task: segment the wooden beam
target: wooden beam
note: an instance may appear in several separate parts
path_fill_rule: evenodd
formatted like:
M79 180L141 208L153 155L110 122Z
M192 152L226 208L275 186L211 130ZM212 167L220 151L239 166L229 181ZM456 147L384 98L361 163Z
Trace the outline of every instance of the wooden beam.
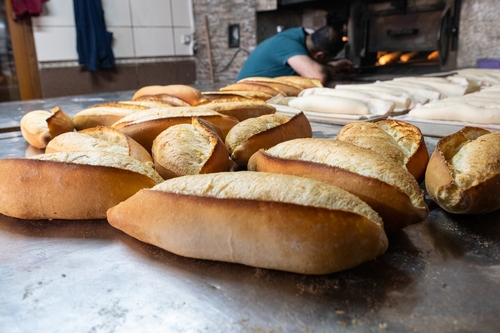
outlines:
M38 67L38 64L34 40L32 26L31 18L26 16L18 20L14 20L11 0L6 0L7 19L10 33L18 83L21 100L26 100L42 98L42 93Z

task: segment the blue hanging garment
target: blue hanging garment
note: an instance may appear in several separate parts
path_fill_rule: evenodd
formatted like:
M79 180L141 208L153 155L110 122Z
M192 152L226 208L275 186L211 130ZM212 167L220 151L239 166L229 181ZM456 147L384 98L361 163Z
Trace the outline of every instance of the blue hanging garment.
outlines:
M79 63L86 66L89 71L95 71L100 68L111 68L115 65L115 60L111 45L113 33L107 31L104 18L104 13L100 0L73 0L76 30L77 34L77 48Z

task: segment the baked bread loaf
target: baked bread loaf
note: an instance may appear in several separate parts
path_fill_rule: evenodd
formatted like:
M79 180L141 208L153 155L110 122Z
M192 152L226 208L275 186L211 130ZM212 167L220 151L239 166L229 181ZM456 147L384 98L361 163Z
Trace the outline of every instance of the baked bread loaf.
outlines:
M292 139L312 137L312 129L308 118L301 112L290 118L290 117L279 114L271 114L245 120L237 124L228 132L225 142L230 154L232 160L241 166L246 166L251 156L261 148L267 149L281 142Z
M234 101L220 102L214 101L206 103L201 106L208 108L221 114L233 117L240 121L244 121L243 120L268 114L273 114L277 111L275 107L263 101L254 99L247 101Z
M430 159L425 176L425 183L427 191L432 199L442 208L450 213L461 214L479 214L486 213L500 209L500 158L500 132L492 132L476 127L465 127L461 130L441 139L438 143Z
M98 104L80 111L74 115L72 119L76 129L79 130L101 126L111 126L117 121L126 116L135 112L146 110L151 107L144 105L139 105L117 102L110 102L108 103Z
M409 123L391 119L386 119L374 123L368 122L359 122L347 124L337 133L337 140L348 142L358 146L370 149L391 159L407 169L416 179L420 183L424 180L426 167L429 160L429 154L422 134L419 128Z
M277 94L273 94L265 92L254 90L225 90L223 91L207 92L208 95L213 94L211 95L220 94L230 94L237 95L254 99L258 99L264 101L266 101L270 99L276 95ZM206 97L210 99L209 95ZM202 93L206 96L204 92Z
M197 89L187 85L177 84L172 85L161 86L159 85L147 86L140 89L133 95L132 100L144 100L161 101L166 102L174 106L195 106L206 101L201 92Z
M222 139L201 119L193 116L191 124L181 124L170 127L158 135L153 142L152 147L152 153L154 160L156 171L165 179L186 175L202 174L209 173L229 171L229 153Z
M262 149L255 153L249 160L248 169L253 171L272 172L295 175L319 180L340 187L357 196L366 202L383 218L385 231L392 231L401 229L410 224L420 222L428 216L428 208L424 200L424 194L414 177L400 165L380 154L365 148L359 147L350 143L332 139L306 138L286 141L266 150Z
M252 91L263 92L270 95L275 96L279 94L286 96L286 93L282 90L276 87L272 87L260 84L253 82L237 82L226 86L219 89L221 91Z
M327 274L347 269L368 261L384 253L388 244L380 217L360 199L338 188L315 180L285 175L241 171L179 177L167 180L151 189L145 189L108 211L108 220L111 225L135 238L179 255L193 258L223 261L257 267L307 274Z
M111 127L98 126L93 128L86 129L78 132L72 132L64 133L51 140L45 149L45 153L65 152L88 151L102 151L128 155L152 166L153 164L152 156L148 153L144 147L131 138L125 135L119 131Z
M238 83L252 83L271 87L279 90L284 92L286 96L297 96L303 89L303 88L295 84L277 79L273 78L263 77L248 77L238 81Z
M27 158L7 158L0 160L0 173L10 176L0 178L0 213L12 217L23 219L67 219L71 220L92 219L106 219L106 210L126 199L141 189L152 187L163 180L152 167L126 155L99 151L92 152L78 152L43 154Z
M323 87L322 83L319 79L302 77L303 76L280 76L275 78L279 81L284 82L286 82L302 88L303 89L313 88L318 87Z
M198 117L213 124L220 129L222 135L221 139L224 141L228 131L239 122L236 118L221 114L205 107L171 107L173 108L152 109L146 110L139 113L132 114L121 119L112 126L130 137L131 137L143 146L150 153L153 140L162 132L171 126L186 123L191 123L191 117Z
M63 133L74 131L74 125L70 117L58 107L54 107L50 111L42 110L37 110L28 112L21 118L20 127L22 135L29 144L37 148L45 148L50 141L57 136Z

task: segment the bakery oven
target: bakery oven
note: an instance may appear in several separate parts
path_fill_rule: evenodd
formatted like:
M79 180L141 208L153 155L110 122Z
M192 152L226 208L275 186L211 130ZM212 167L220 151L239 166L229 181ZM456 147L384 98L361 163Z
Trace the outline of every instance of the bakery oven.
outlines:
M358 70L358 74L369 75L416 75L456 69L456 55L458 35L458 26L460 10L460 0L359 0L351 2L348 32L349 43L346 48L346 57L353 61Z

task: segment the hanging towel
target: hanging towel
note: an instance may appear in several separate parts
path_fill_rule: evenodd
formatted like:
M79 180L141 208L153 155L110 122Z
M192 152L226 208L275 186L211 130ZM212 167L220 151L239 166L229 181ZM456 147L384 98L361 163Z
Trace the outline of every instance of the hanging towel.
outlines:
M14 19L19 19L25 15L34 16L39 16L42 11L42 4L49 0L11 0L12 8L14 15Z
M113 33L107 31L104 18L104 12L102 7L101 0L73 0L74 6L75 21L77 36L77 50L80 64L86 66L89 71L95 71L100 68L113 68L115 60L111 45Z

